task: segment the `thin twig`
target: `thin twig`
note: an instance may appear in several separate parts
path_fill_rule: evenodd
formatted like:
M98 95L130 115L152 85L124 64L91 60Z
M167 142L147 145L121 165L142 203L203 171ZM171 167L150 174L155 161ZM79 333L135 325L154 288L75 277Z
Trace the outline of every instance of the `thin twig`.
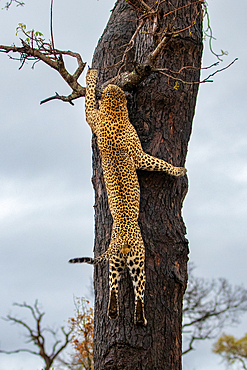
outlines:
M169 15L182 9L193 5L199 3L204 3L204 0L198 0L192 3L190 3L175 9L164 14L163 17L164 18Z
M57 60L57 56L56 54L54 41L53 30L53 0L51 0L50 15L50 27L51 39L52 49L55 57Z
M74 100L82 96L80 95L77 96L73 95L73 93L68 96L62 96L60 95L56 92L54 96L49 97L41 101L40 104L41 105L52 100L61 100L65 102L69 102L71 105L75 105L74 104L72 100Z
M180 73L183 69L200 69L192 66L183 67L177 72L171 71L167 69L155 69L152 71L157 72L158 72L166 76L167 77L177 81L181 82L185 84L192 84L190 85L196 84L200 84L208 82L214 82L208 78L212 77L218 73L227 69L232 65L239 59L237 58L235 58L232 62L225 67L221 69L217 70L213 73L209 75L201 81L186 81L180 78L172 76L170 73L176 73L176 74ZM216 62L209 67L201 68L202 69L207 69L212 67L218 65L218 62ZM164 70L168 70L169 74L164 72Z
M208 76L207 78L202 81L203 82L207 82L207 79L214 76L216 74L227 69L232 65L239 59L237 58L235 58L232 62L225 67L216 71Z

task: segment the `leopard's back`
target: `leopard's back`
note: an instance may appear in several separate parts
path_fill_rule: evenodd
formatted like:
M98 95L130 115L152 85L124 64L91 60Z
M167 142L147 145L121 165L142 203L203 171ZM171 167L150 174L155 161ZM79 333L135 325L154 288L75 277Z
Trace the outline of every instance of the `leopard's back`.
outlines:
M125 95L121 89L115 85L108 85L104 90L101 100L100 109L100 119L101 123L98 135L98 143L102 156L102 162L109 204L113 219L115 223L123 226L138 219L139 212L140 190L134 161L130 154L129 147L131 132L133 127L129 121Z

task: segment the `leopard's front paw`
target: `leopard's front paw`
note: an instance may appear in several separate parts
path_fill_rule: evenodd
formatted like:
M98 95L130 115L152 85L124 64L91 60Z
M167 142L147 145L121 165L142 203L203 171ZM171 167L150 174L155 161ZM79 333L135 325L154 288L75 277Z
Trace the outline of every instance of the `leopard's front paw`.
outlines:
M178 177L184 176L187 172L187 170L183 167L175 167L174 170L174 175Z
M87 86L89 83L93 83L96 84L98 80L98 73L96 69L91 69L89 68L87 72L86 79Z

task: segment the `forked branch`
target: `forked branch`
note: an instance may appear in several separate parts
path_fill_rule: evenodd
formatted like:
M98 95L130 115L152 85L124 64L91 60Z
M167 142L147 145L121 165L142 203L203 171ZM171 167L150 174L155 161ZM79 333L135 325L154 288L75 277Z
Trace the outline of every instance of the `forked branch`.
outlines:
M0 52L10 53L11 52L15 53L19 53L20 57L16 58L21 62L21 69L26 61L31 60L35 62L42 61L49 66L57 71L72 89L72 94L66 97L58 95L58 94L53 97L46 99L46 101L57 99L64 101L72 102L72 100L85 96L85 88L79 84L78 79L82 73L86 65L81 58L80 54L70 51L71 50L66 51L55 49L50 48L44 43L35 48L30 45L23 40L21 40L22 45L21 47L0 45ZM67 55L76 58L78 66L74 74L70 74L67 70L63 58L64 55ZM59 57L58 58L54 57L54 54Z
M21 304L16 303L13 305L23 308L27 308L30 312L34 320L34 329L28 324L24 321L13 316L9 315L5 318L3 318L4 320L14 324L17 324L26 329L28 333L27 334L28 342L32 343L36 348L38 347L37 351L27 348L22 348L8 351L4 350L0 350L0 353L8 354L12 354L22 352L26 352L41 357L45 363L45 370L49 370L54 361L63 350L68 344L72 338L72 328L66 332L62 326L61 329L64 337L63 341L58 339L57 338L57 332L49 328L42 328L42 319L45 313L40 311L38 307L38 302L36 299L34 306L29 305L25 303ZM51 353L49 354L46 349L45 346L46 339L43 332L49 332L52 336L54 342Z

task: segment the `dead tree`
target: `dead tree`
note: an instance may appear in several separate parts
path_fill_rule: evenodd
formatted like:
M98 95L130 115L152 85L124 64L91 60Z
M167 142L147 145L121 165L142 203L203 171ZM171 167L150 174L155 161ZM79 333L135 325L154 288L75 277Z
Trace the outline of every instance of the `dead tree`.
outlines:
M183 1L172 2L168 1L129 1L119 0L115 5L112 15L95 51L92 67L98 69L101 84L120 74L119 81L126 80L125 88L130 91L128 105L130 120L135 127L146 152L169 162L176 166L183 166L186 158L188 141L190 137L199 81L202 50L201 2ZM95 267L95 313L94 356L95 369L134 370L140 369L175 370L181 369L181 347L182 301L187 282L188 242L185 237L186 229L181 216L182 203L188 188L187 178L174 179L164 174L143 172L138 173L141 191L140 213L139 220L146 251L146 278L145 310L148 323L147 327L136 327L133 322L134 298L130 277L126 271L120 285L120 317L115 321L110 320L103 313L107 312L108 294L108 267L104 265ZM95 191L95 256L102 254L108 248L111 232L111 217L108 207L99 153L95 138L93 138L93 183ZM130 88L127 76L137 76L138 84Z
M29 309L33 319L35 323L35 329L26 322L13 316L9 315L3 319L11 323L20 325L21 327L26 329L27 333L26 335L27 339L27 343L32 343L37 349L36 351L28 348L24 348L13 350L8 351L4 350L0 350L0 353L11 354L22 352L29 353L41 357L45 364L44 370L50 370L54 362L65 348L66 348L72 338L71 334L73 330L65 331L64 327L61 327L61 331L64 336L64 340L63 341L57 338L57 331L51 329L47 327L43 328L41 322L45 312L41 312L38 306L38 301L36 300L33 306L29 305L24 302L23 304L14 303L14 306L16 306ZM47 339L44 334L45 332L50 334L54 341L51 351L47 351L46 343Z
M184 355L195 349L195 342L216 338L222 331L222 329L228 326L235 325L240 322L239 317L247 311L247 290L242 286L238 286L232 287L227 280L223 278L208 280L201 278L195 277L193 272L194 266L189 263L189 279L187 289L184 296L183 303L183 325L182 327L184 343L187 344L184 346L183 355Z

